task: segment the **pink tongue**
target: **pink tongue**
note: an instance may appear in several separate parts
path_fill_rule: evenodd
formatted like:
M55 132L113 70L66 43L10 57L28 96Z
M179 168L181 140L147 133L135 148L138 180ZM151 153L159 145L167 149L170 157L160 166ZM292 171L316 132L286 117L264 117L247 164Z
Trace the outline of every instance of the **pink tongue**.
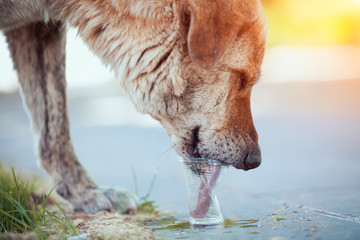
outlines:
M198 200L196 208L190 212L191 217L197 218L201 218L207 213L211 203L211 198L210 193L214 186L216 182L218 175L219 175L220 165L210 165L209 167L209 171L204 173L201 177L202 181L199 191Z

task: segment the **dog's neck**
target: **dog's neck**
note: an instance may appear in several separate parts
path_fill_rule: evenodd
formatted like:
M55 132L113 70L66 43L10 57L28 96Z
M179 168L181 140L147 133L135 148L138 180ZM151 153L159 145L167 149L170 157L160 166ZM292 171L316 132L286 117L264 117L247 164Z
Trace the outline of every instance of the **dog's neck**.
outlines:
M172 31L173 15L173 10L172 1L164 0L149 1L137 0L95 0L91 1L85 0L55 0L50 3L49 10L52 17L67 23L78 30L78 34L86 43L93 52L100 57L105 65L110 65L111 69L118 73L124 77L131 77L127 71L131 70L136 60L135 56L140 57L141 53L146 49L164 44Z
M174 0L156 0L152 1L136 0L53 0L49 6L49 14L55 19L68 23L73 27L77 29L79 34L93 52L101 58L105 65L109 65L121 81L122 86L131 98L138 111L149 114L154 117L174 111L178 111L179 107L173 110L169 107L171 99L164 101L168 95L177 96L183 93L185 86L183 78L179 76L178 66L180 65L179 54L174 54L179 48L179 31L180 25L175 6Z

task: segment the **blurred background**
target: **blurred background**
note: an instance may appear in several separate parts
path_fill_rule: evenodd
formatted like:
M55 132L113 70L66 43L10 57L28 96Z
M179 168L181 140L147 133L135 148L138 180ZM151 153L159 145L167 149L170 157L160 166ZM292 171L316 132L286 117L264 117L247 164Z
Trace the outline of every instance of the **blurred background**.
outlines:
M308 212L313 209L334 213L350 222L341 229L354 232L350 221L360 223L360 29L360 0L262 0L269 28L268 46L263 65L261 81L253 88L252 105L254 121L258 131L263 155L263 164L257 169L246 173L230 168L218 190L218 196L226 218L242 218L263 219L278 207L269 204L280 200L308 207ZM138 114L123 93L113 76L84 45L71 28L68 34L67 59L68 96L72 135L77 154L90 173L100 185L115 186L119 184L135 192L133 176L131 168L135 169L140 195L145 195L149 190L151 179L157 177L150 195L163 210L175 211L179 214L187 214L186 196L182 168L163 128L148 116ZM37 168L29 122L22 108L17 88L16 78L5 42L4 37L0 34L0 161L46 176L43 171ZM325 239L346 239L336 238L338 221L328 221L324 216L322 228L327 228L332 237ZM248 206L246 211L242 206Z

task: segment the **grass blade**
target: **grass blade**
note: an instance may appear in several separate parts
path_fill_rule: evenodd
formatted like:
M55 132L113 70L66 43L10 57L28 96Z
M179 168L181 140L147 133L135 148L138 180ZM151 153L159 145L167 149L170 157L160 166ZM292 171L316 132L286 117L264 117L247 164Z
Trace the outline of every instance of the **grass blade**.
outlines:
M62 219L60 217L53 213L45 209L40 209L43 211L54 218L58 219L58 220L62 221Z
M150 195L152 191L153 187L155 183L156 177L157 179L157 175L156 173L153 177L149 187L149 189L147 193L144 198L147 199Z
M17 181L17 179L13 168L12 167L12 172L15 184L18 190L20 190L19 185Z
M44 201L44 197L43 200L43 202L41 206L43 208L50 196L54 189L55 189L56 185L50 190L50 191L46 197Z
M134 167L133 166L132 164L131 167L133 178L133 180L134 182L136 195L139 196L139 191L138 186L137 179Z
M62 213L66 220L66 222L65 222L68 227L70 227L71 231L74 235L78 235L77 229L76 228L72 223L65 212L63 210L56 201L53 201L54 203Z

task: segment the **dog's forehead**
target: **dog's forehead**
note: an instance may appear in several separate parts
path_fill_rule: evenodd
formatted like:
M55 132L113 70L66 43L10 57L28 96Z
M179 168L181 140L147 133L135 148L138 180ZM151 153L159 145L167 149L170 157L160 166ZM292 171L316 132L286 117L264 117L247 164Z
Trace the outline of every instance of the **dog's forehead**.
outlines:
M267 38L267 27L265 17L262 11L255 20L249 23L241 29L234 39L232 43L227 50L220 63L222 65L229 69L241 71L251 68L256 72L260 68L264 54Z

